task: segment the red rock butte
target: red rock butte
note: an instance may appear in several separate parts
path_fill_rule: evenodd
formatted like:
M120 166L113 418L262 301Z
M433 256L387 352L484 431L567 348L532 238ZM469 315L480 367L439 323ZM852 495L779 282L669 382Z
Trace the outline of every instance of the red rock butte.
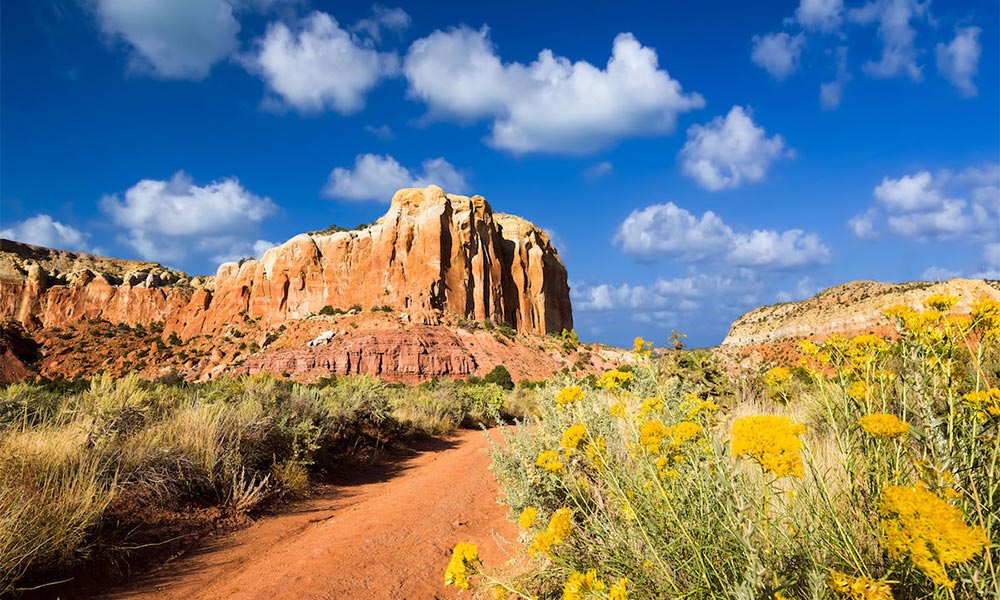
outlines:
M185 359L186 376L205 376L221 367L261 364L261 356L246 352L235 363L228 360L238 353L222 344L222 338L259 336L259 348L276 347L275 330L307 337L324 324L312 323L316 316L360 306L365 311L384 309L385 318L365 317L337 334L338 346L345 348L367 328L401 330L398 339L412 338L416 351L425 352L430 340L455 334L421 329L442 323L487 322L506 325L525 335L555 333L574 328L566 269L546 232L518 216L495 213L483 197L450 195L434 186L398 190L387 213L373 224L350 231L337 228L298 235L259 257L221 264L214 277L192 277L151 262L127 261L39 247L4 240L0 249L0 323L16 322L36 338L46 331L58 334L47 339L46 365L55 375L87 370L61 370L54 365L68 362L71 352L58 343L69 338L67 329L98 321L133 327L162 324L162 337L203 344L213 356L197 361ZM324 364L337 371L391 375L395 367L383 365L385 353L376 348L357 351L372 355L352 360L285 357L284 367L294 374L304 369L315 375ZM410 365L414 378L437 375L461 375L481 371L491 360L460 361L458 356L468 349L447 340L449 357L441 368L439 357L427 357L428 367ZM66 360L51 359L52 353L66 355ZM276 355L262 363L278 365ZM297 369L288 361L312 365Z
M428 322L441 310L466 319L504 322L523 332L546 333L572 329L573 323L566 269L545 231L513 215L495 214L483 196L466 197L448 194L434 185L424 188L409 188L396 191L387 214L371 225L357 230L299 235L265 252L259 260L222 264L216 273L214 291L196 291L187 309L180 311L167 327L186 336L217 330L238 314L245 313L248 318L260 318L265 326L308 316L326 307L389 306L409 314L416 320Z

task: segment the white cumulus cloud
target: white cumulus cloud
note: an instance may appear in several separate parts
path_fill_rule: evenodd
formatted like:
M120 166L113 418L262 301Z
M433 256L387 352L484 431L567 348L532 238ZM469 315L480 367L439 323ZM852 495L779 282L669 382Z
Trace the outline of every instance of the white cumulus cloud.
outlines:
M763 68L773 77L780 81L798 69L801 52L805 42L804 36L800 34L792 36L785 32L781 32L753 37L751 58L754 63Z
M388 8L379 4L375 4L372 9L372 16L359 21L353 28L356 31L365 33L372 40L376 43L381 43L383 29L399 33L408 28L411 22L410 16L401 8Z
M980 167L971 167L959 172L944 170L934 173L923 171L895 178L885 177L872 191L877 204L849 222L849 228L859 237L875 237L879 226L884 226L890 233L903 237L923 241L961 239L977 242L992 242L1000 240L1000 164L990 163Z
M57 249L87 252L94 251L88 244L88 235L73 227L55 220L48 214L39 214L35 216L13 224L9 227L0 230L0 238L5 238L29 244Z
M705 189L717 191L763 180L772 162L782 158L790 157L794 154L787 149L784 139L779 135L768 137L764 128L754 123L750 115L741 106L734 106L725 117L717 117L705 125L692 125L687 132L687 140L680 153L684 173L693 178Z
M515 153L543 152L581 155L611 145L623 138L667 134L675 129L677 114L704 106L704 100L696 93L686 94L666 70L660 68L656 51L640 44L632 34L622 33L615 38L610 59L603 68L582 61L574 62L544 49L532 64L503 63L490 40L486 26L477 31L464 26L447 31L436 31L412 44L402 67L409 84L409 96L427 103L430 119L450 119L466 122L482 119L493 120L488 144Z
M584 172L584 176L588 179L594 180L611 174L614 168L612 163L609 161L602 161L588 168Z
M633 212L620 224L613 241L627 253L644 258L671 257L690 262L705 260L717 261L735 267L774 269L797 268L829 262L831 253L816 234L806 233L798 228L781 232L770 230L754 230L748 233L737 233L711 210L699 217L671 203L650 206Z
M836 52L836 75L834 80L820 85L820 103L823 109L828 110L833 110L840 106L843 96L844 89L851 77L847 69L847 46L839 46Z
M917 0L874 0L848 12L848 17L851 21L864 25L877 24L879 37L882 43L881 55L878 61L869 61L862 67L869 75L879 78L906 76L915 81L921 81L923 76L921 67L917 63L917 50L915 46L916 32L910 22L929 17L929 2L922 3Z
M250 69L260 74L280 105L288 105L303 113L316 113L328 108L346 115L362 110L368 92L381 80L398 73L398 57L393 53L380 52L357 39L341 27L334 18L324 12L313 12L302 20L294 30L284 23L276 22L269 25L264 36L256 42L254 52L243 60Z
M237 47L240 28L231 3L224 0L148 0L139 2L132 0L97 0L93 5L101 28L108 35L122 40L132 48L130 68L142 72L150 72L156 76L169 79L202 79L208 75L213 65L233 52Z
M843 0L802 0L795 12L795 20L804 28L829 32L836 31L841 25L844 9Z
M415 187L425 187L431 184L437 185L449 193L464 193L470 190L464 176L452 165L443 158L430 159L423 162L421 172L412 171L402 165L394 157L386 155L364 154L357 156L353 168L333 168L323 192L325 196L354 201L372 201L389 203L394 193L400 188Z
M743 290L753 285L755 281L749 273L738 273L733 275L698 275L668 279L658 278L650 285L638 285L622 284L618 285L602 284L587 286L572 285L572 299L574 308L583 311L634 310L649 311L666 308L679 309L684 312L695 312L701 305L700 301L713 295Z
M978 27L965 27L957 30L954 39L948 44L939 43L936 48L937 67L940 73L957 88L960 94L965 97L973 97L978 94L978 90L973 80L978 71L978 64L981 53L981 49L978 39L982 30Z
M227 178L198 187L185 172L178 172L169 180L142 180L126 191L123 198L116 195L105 196L99 204L114 224L123 229L122 240L145 259L163 262L182 262L190 258L216 257L234 253L246 255L252 248L259 224L277 211L277 206L268 198L255 195L242 186L236 178Z

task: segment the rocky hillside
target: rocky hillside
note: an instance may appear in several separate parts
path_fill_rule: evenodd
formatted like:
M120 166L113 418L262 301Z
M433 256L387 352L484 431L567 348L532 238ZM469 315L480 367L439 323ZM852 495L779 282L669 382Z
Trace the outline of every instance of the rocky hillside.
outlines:
M480 374L502 363L519 377L543 377L573 364L584 368L590 359L582 360L541 335L573 328L566 269L546 233L518 216L495 214L484 198L449 195L436 186L398 190L386 215L370 226L351 231L326 231L299 235L253 259L221 265L214 277L193 278L158 264L113 259L36 247L4 240L0 246L0 319L11 339L29 339L39 348L31 367L45 376L86 376L100 370L137 371L153 378L168 373L188 378L212 377L222 373L264 370L301 378L364 372L395 380L416 381L432 377Z
M851 335L889 327L891 323L881 314L886 308L902 304L921 309L924 298L934 294L947 294L959 297L963 301L955 308L960 312L981 297L988 296L1000 299L1000 281L953 279L942 283L916 282L889 284L872 281L855 281L827 289L807 300L760 307L747 313L735 321L723 342L723 346L744 346L790 339L800 339L808 337L824 337L833 333Z
M984 297L1000 298L1000 281L960 279L953 279L945 282L913 282L890 284L868 281L856 281L830 288L806 300L766 306L752 310L735 321L717 352L732 366L752 370L771 364L790 364L798 355L797 342L805 338L821 340L832 334L851 336L864 333L891 334L894 327L883 314L884 309L901 304L922 309L922 301L934 294L947 294L959 297L961 301L954 309L959 312L968 311L971 303Z

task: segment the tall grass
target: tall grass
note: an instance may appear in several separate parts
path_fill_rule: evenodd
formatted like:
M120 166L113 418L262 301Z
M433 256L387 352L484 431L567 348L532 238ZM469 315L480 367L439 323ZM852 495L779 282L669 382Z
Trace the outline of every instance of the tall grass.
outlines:
M391 387L370 376L344 377L324 386L299 385L260 375L200 384L152 384L132 375L118 380L99 375L79 393L64 393L45 386L19 383L0 390L0 596L14 592L18 586L62 579L72 566L126 545L123 530L144 527L142 522L128 522L128 511L182 510L186 506L216 506L243 513L271 499L303 492L313 479L348 459L370 454L381 445L410 434L444 434L460 424L492 423L505 410L505 397L521 406L524 396L487 386L465 386L452 383L409 388Z
M797 365L777 365L753 386L758 393L739 402L719 391L717 373L652 358L640 339L636 346L638 366L630 372L614 371L591 383L566 380L541 403L537 420L504 431L506 445L494 447L494 471L523 534L528 553L526 570L516 577L497 578L468 545L457 548L445 579L463 587L474 572L496 598L634 598L851 599L982 598L1000 596L1000 441L1000 303L987 300L975 304L970 317L951 314L956 298L930 297L923 310L898 307L888 313L898 325L898 335L888 340L869 335L803 344L803 360Z

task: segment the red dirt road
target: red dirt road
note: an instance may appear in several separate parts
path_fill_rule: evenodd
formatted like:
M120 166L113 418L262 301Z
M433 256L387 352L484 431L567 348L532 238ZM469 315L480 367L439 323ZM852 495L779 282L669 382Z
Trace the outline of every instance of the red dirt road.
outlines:
M497 485L488 467L487 442L481 431L462 431L447 440L427 441L405 455L386 456L382 465L347 485L337 485L326 497L304 501L285 514L266 518L209 546L162 566L156 571L100 597L110 600L157 598L166 600L291 598L298 599L426 599L458 597L454 589L443 587L443 574L455 542L470 541L479 545L481 558L492 567L502 566L516 550L517 528L505 519L505 507L496 502Z

